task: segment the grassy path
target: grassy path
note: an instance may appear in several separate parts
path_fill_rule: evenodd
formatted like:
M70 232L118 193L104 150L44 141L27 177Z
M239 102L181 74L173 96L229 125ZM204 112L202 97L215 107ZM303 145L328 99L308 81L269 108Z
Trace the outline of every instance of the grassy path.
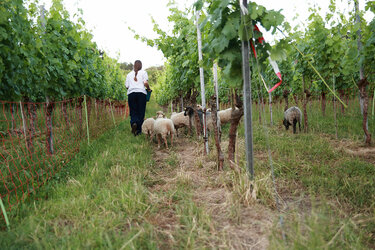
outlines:
M130 125L122 123L118 128L108 132L89 147L83 149L71 163L39 191L36 202L28 201L20 205L18 209L10 214L11 226L11 232L0 232L0 249L39 248L120 248L128 243L137 248L151 247L156 242L148 239L152 237L152 231L143 218L148 213L153 213L148 198L148 192L145 184L148 180L149 167L153 165L152 156L152 148L141 137L133 137L130 132Z
M188 138L178 138L174 147L170 151L158 150L143 137L134 137L130 132L128 121L124 121L116 129L107 132L90 146L85 146L70 164L39 190L38 194L22 204L10 213L11 231L0 231L0 249L46 249L57 248L70 249L93 248L118 249L224 248L249 249L247 248L264 249L268 244L268 230L272 224L272 218L270 210L254 204L243 205L246 199L234 199L233 194L241 196L242 190L234 190L232 181L247 183L241 175L233 175L231 171L219 173L215 170L214 156L203 157L198 144ZM156 106L150 106L148 116L155 112Z

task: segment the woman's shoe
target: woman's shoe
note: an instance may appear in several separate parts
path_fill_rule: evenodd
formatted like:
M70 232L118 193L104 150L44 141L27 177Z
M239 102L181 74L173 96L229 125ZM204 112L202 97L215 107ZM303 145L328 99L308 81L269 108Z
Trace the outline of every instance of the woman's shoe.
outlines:
M135 136L136 136L137 130L137 124L135 123L133 123L131 127L132 127L132 132L134 135Z

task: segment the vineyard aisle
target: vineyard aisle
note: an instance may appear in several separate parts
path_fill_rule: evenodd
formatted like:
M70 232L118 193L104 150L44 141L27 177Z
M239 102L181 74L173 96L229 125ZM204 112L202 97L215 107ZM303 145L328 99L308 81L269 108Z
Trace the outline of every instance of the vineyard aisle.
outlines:
M278 211L275 206L274 194L271 182L265 139L257 126L255 130L255 157L257 161L257 203L248 191L249 183L245 172L239 174L226 166L224 171L216 171L215 150L204 157L202 143L185 136L178 137L170 150L157 149L156 142L151 143L143 136L133 137L128 119L92 142L90 146L83 147L73 160L28 200L21 204L9 214L11 225L11 231L0 231L0 249L41 248L51 249L60 248L79 249L83 248L118 249L198 249L209 248L232 249L290 249L294 244L319 248L327 244L361 249L371 245L372 224L369 216L373 202L368 197L373 194L374 185L371 180L374 170L373 148L365 150L349 140L337 141L328 136L308 134L295 135L285 132L281 125L270 130L278 189L283 206L284 228L288 242L281 240ZM160 108L153 101L148 105L146 117L152 117ZM241 153L244 146L243 131L241 127L238 146ZM222 145L225 150L228 146L228 138L224 135ZM240 155L240 163L244 157Z
M0 249L23 248L70 248L75 249L86 248L145 249L198 248L212 247L233 248L265 248L268 244L268 230L272 225L273 216L269 210L258 205L248 206L245 210L239 203L233 203L231 199L232 179L231 171L218 173L215 169L214 157L204 158L197 143L185 137L178 138L171 150L159 150L142 136L134 137L130 132L129 120L125 120L114 129L105 133L99 138L92 142L90 146L83 147L73 160L34 195L9 213L11 224L11 231L0 231ZM158 107L154 104L147 108L147 117L152 116Z
M167 246L175 246L177 240L181 237L185 237L185 246L240 249L267 249L269 232L273 224L273 220L277 215L269 209L258 204L252 204L248 206L244 206L233 200L234 191L233 177L238 175L232 175L231 171L217 172L216 167L215 156L203 157L203 147L196 142L180 137L176 141L172 150L168 151L154 151L154 158L156 162L152 177L156 183L149 188L151 194L163 212L157 215L151 222L159 232L168 236L168 242L163 242ZM248 178L243 173L243 178Z

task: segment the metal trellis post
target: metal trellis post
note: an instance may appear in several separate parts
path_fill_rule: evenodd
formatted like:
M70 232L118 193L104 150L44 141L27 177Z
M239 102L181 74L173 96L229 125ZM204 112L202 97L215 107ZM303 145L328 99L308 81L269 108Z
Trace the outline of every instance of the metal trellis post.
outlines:
M244 105L244 109L245 131L245 136L246 156L247 168L249 172L251 181L254 179L253 156L253 139L252 116L252 110L251 87L250 71L249 60L249 45L248 41L242 41L242 55L243 77L243 83ZM247 10L247 0L243 0L243 5ZM244 18L244 14L241 10L241 17Z
M200 77L201 95L203 114L203 131L204 135L205 153L207 154L209 153L208 142L207 133L206 116L205 111L206 105L205 94L204 75L203 67L200 64ZM201 63L203 59L202 52L202 41L201 34L199 26L199 21L200 11L197 11L196 14L197 37L198 41L198 48L199 62Z

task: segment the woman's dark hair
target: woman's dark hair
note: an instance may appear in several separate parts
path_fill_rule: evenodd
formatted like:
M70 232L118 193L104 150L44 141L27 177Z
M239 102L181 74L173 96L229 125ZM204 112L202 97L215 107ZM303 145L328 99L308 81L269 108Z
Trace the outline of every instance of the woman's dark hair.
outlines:
M134 64L134 68L135 74L134 81L137 81L137 77L138 71L142 69L142 62L140 60L136 60Z

